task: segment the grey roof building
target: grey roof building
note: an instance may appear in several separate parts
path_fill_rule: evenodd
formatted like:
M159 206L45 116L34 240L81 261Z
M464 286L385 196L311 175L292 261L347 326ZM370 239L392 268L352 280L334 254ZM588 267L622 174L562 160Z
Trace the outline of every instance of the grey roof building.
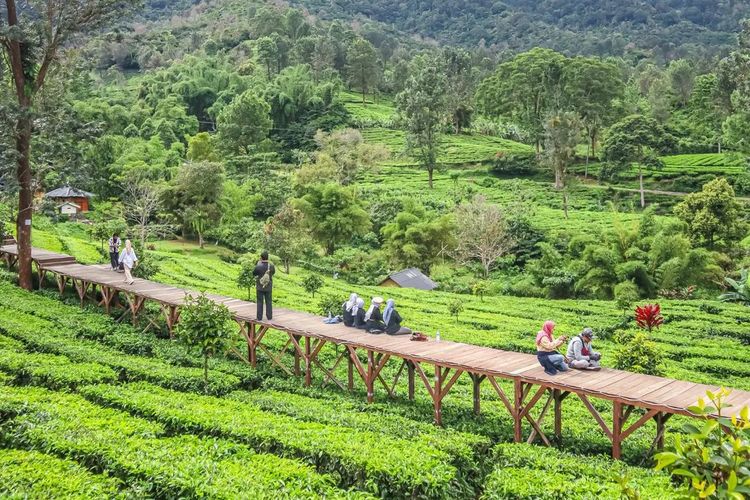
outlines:
M44 196L48 198L92 198L94 195L91 193L68 186L65 186L46 193Z
M410 268L392 274L387 278L381 282L379 286L407 288L411 288L428 291L437 288L439 285L432 280L418 269L416 268Z

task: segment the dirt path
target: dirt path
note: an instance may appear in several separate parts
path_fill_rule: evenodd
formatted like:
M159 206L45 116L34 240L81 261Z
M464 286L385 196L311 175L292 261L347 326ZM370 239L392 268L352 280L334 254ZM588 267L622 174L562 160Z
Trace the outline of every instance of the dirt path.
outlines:
M641 191L636 188L627 188L609 185L587 184L581 183L580 186L595 189L612 189L616 191L620 191L634 193L638 193ZM685 196L692 193L648 189L644 189L644 193L649 194L672 196ZM737 200L747 203L750 203L750 198L746 197L736 197Z

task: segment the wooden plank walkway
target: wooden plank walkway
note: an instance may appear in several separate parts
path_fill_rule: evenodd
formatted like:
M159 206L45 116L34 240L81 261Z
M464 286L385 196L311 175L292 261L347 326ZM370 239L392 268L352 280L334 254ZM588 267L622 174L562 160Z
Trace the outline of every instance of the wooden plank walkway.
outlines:
M604 368L597 372L573 370L553 376L546 375L534 355L446 341L411 342L408 337L370 334L340 325L324 325L321 316L275 307L273 320L256 321L255 303L208 293L211 299L228 307L248 345L246 362L253 366L257 364L257 349L263 351L271 362L290 375L304 376L305 385L312 384L313 370L321 372L323 384L333 383L344 389L352 389L357 374L365 384L368 402L373 402L376 384L381 384L389 395L393 395L398 381L406 367L409 399L413 399L417 379L423 384L433 401L435 424L442 423L442 402L462 373L472 380L475 413L480 411L480 385L487 380L513 418L515 441L523 441L523 423L528 423L532 429L527 441L532 442L538 438L547 446L553 443L541 429L548 407L553 406L555 438L561 439L561 404L572 393L581 400L612 444L614 458L620 458L622 441L652 419L656 425L656 434L652 448L662 447L666 421L674 414L692 416L688 409L708 390L717 391L719 387ZM179 312L189 294L198 292L138 278L132 285L126 284L122 275L111 271L108 266L88 266L70 262L71 257L34 249L38 264L47 273L54 274L61 294L67 283L72 283L83 304L92 299L109 311L116 306L123 309L121 319L128 315L136 323L146 300L159 304L170 333L179 319ZM272 353L262 341L269 329L287 334L288 340L280 353ZM735 389L729 399L734 406L723 411L726 416L737 414L744 405L750 404L750 392ZM330 367L324 366L318 355L326 344L345 347ZM594 407L589 398L612 401L613 414L608 420ZM392 383L383 378L382 369L391 360L401 363ZM337 380L335 370L344 361L348 367L348 381ZM293 368L286 366L281 359L291 346L294 362ZM513 392L509 395L498 382L499 378L513 382ZM14 255L15 247L0 247L0 255ZM536 417L530 411L538 405L541 409ZM431 365L433 369L428 375L423 365Z

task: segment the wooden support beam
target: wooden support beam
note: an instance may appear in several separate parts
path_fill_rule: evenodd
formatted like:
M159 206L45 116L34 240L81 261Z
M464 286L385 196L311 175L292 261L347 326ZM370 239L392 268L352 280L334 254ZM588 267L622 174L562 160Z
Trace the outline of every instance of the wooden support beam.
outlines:
M306 336L305 339L305 350L304 354L305 366L305 378L304 385L308 388L311 384L312 371L311 350L311 341L310 337Z
M404 359L400 365L395 376L394 377L393 383L391 387L388 392L391 396L395 396L395 391L398 381L399 380L404 368L408 363L408 361Z
M294 353L294 375L296 376L300 376L301 374L300 359L299 349L295 349ZM293 340L294 338L294 343L298 346L298 336L294 335L292 335Z
M415 367L413 362L407 359L407 366L408 388L408 399L413 402L415 395Z
M522 420L521 412L523 404L524 394L524 384L518 379L514 379L514 408L512 414L514 421L514 442L519 443L522 441Z
M374 400L374 386L375 370L376 362L374 356L374 351L368 349L367 354L367 375L365 381L366 388L367 394L367 402L371 404Z
M562 441L562 403L564 400L570 393L566 391L555 389L554 392L554 434L556 442L559 445Z
M333 365L330 369L324 367L317 357L313 358L313 362L320 368L324 371L324 378L322 383L322 387L325 387L329 381L334 382L341 390L347 390L344 386L335 376L335 371L340 363L348 354L345 348L337 357Z
M351 355L349 355L347 359L348 375L348 384L347 386L349 391L353 391L354 385L354 381L353 374L354 366ZM348 353L348 348L344 351Z
M611 431L599 413L593 406L586 395L578 393L576 393L581 400L594 418L607 437L611 440L613 439L613 435Z
M356 348L347 344L347 348L350 354L350 360L353 364L363 381L367 386L367 373L362 364L356 352Z
M432 395L434 406L434 424L438 426L442 426L442 390L444 373L442 369L439 365L435 365L435 386Z
M473 373L469 373L472 380L473 390L473 411L475 415L479 415L480 411L481 383L487 377L484 375L480 375Z
M280 368L286 373L290 376L295 376L295 374L280 362L281 358L286 351L289 346L292 342L291 338L287 340L287 341L280 352L278 356L274 356L263 344L257 343L255 344L270 358L271 362Z
M623 403L619 401L613 401L613 416L612 439L612 457L618 461L621 457L622 432L623 414Z
M489 381L506 408L513 417L516 413L513 405L502 388L496 380L494 376L486 376Z
M530 408L526 413L525 417L532 426L532 431L527 441L528 444L532 444L538 435L542 440L546 446L551 447L552 444L544 433L541 428L544 419L551 404L555 400L554 390L549 389L549 395L537 419L533 418L530 413Z
M646 413L628 428L622 432L622 440L624 440L632 434L636 430L641 427L647 422L659 414L659 410L649 409ZM623 424L627 421L623 418Z
M62 275L58 274L57 276L56 274L56 279L58 286L58 288L60 295L63 295L68 278L67 276Z

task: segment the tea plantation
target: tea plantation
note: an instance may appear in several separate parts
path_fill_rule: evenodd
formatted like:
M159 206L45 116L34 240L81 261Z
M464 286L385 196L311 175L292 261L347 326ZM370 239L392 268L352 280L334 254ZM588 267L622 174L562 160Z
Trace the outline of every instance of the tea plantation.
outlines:
M624 473L645 498L671 498L677 494L665 475L637 467L651 464L646 455L654 429L646 425L624 443L625 464L613 466L607 457L610 445L581 403L571 400L563 406L563 450L500 443L512 442L512 420L490 389L484 386L482 416L471 414L471 382L461 377L444 405L444 429L431 426L431 401L420 392L415 402L406 401L403 381L392 398L378 388L375 404L366 405L361 383L351 395L315 379L310 389L276 369L262 353L255 371L231 355L211 361L208 387L203 384L199 358L181 345L136 327L118 323L91 306L81 311L72 295L62 299L50 291L28 293L11 284L15 276L5 273L0 284L0 348L2 443L1 459L14 478L8 491L26 492L32 497L39 481L56 481L61 492L91 490L89 498L114 496L260 498L281 494L286 497L553 498L587 492L594 498L619 498L618 478ZM456 321L447 320L447 305L454 294L392 289L387 296L395 298L409 326L431 333L440 328L442 338L517 351L532 352L533 335L543 320L553 318L565 334L589 325L597 331L605 365L612 363L613 336L635 328L610 301L556 301L510 297L463 298L466 307ZM749 389L750 323L742 307L707 301L663 301L666 324L653 337L666 355L665 375L682 379ZM239 267L220 258L220 251L164 242L151 253L161 269L153 280L244 298L246 293L234 284ZM81 233L63 224L35 233L36 243L61 252L74 250L85 262L103 261L98 245L79 237ZM277 273L275 299L279 305L318 313L319 296L313 298L302 289L303 272L294 267L290 275ZM326 279L322 293L344 299L352 288L339 280ZM282 336L267 336L271 350L282 348ZM363 297L384 292L370 286L356 289ZM332 347L320 355L329 366L336 355ZM683 419L669 421L670 436L679 431ZM23 466L20 457L46 466L42 469ZM383 374L393 376L398 366L388 364ZM600 412L608 410L608 403L595 402ZM542 472L556 463L553 476Z

